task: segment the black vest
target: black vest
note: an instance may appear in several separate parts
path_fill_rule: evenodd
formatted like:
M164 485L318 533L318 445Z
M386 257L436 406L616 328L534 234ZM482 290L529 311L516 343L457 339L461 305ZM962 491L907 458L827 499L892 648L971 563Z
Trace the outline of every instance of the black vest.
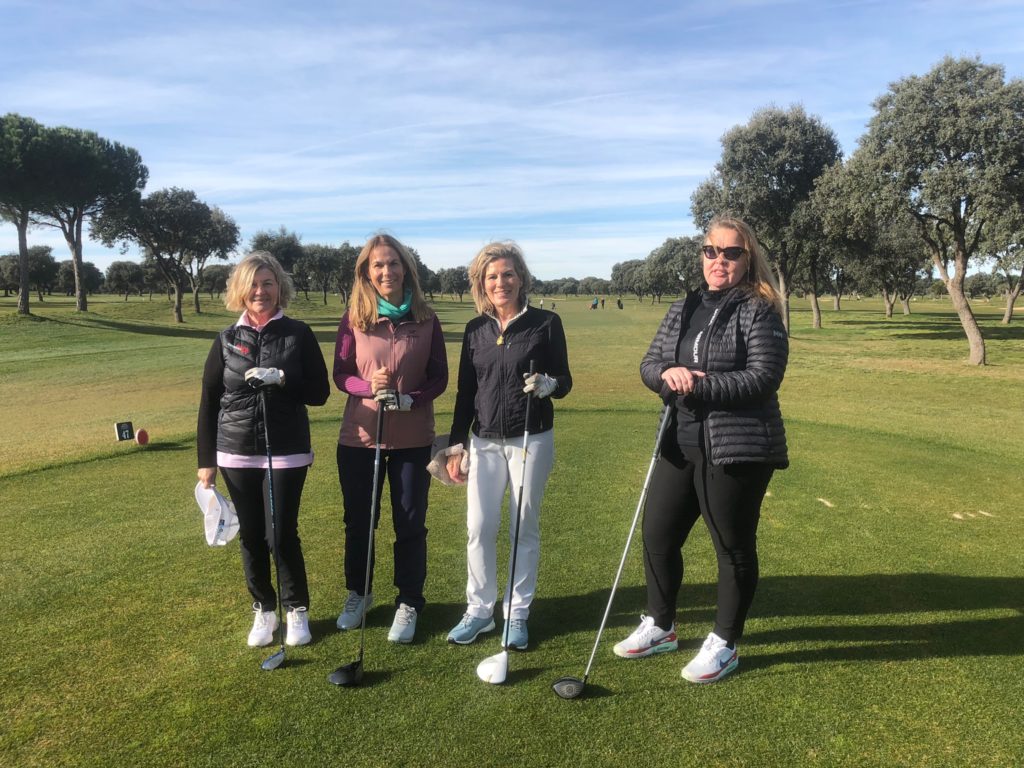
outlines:
M308 416L304 403L289 395L289 390L301 398L302 364L302 335L308 330L303 323L285 317L272 321L260 332L249 326L233 326L220 333L224 368L223 380L225 389L220 402L217 443L218 451L240 455L262 455L266 453L263 412L259 405L260 395L244 381L245 371L253 367L275 367L285 372L286 388L270 387L266 390L266 406L269 419L269 437L274 456L311 452L311 446Z

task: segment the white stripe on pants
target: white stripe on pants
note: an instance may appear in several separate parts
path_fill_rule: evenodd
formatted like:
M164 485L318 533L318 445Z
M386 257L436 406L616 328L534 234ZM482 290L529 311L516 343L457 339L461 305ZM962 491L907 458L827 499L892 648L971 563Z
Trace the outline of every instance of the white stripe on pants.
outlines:
M523 469L523 438L492 440L471 435L469 476L467 483L468 573L467 590L467 612L478 619L492 617L497 600L497 540L506 488L510 489L510 521L514 521ZM554 461L553 429L528 438L526 474L516 561L516 571L510 610L508 594L503 598L503 616L522 619L527 619L536 587L539 558L539 513L545 485ZM510 523L509 538L511 548L515 528ZM503 584L508 585L507 571Z

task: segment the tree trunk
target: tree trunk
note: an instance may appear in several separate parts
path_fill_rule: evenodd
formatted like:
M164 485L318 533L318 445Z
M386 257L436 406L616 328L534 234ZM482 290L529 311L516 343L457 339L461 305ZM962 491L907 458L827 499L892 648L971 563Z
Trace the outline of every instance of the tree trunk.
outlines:
M84 273L82 249L82 230L83 216L76 216L74 223L74 241L72 245L73 268L75 280L76 310L82 312L88 312L88 301L84 284Z
M174 299L174 305L173 309L175 321L180 324L184 323L182 311L183 293L181 285L175 284L173 289Z
M323 288L323 303L326 307L328 300L327 293L328 293L326 285L326 283Z
M788 335L790 331L790 293L785 276L780 270L776 270L779 283L780 292L782 297L783 311L782 319Z
M893 316L893 310L896 299L895 293L890 293L888 289L883 288L882 293L885 309L885 318L890 320Z
M838 293L833 296L833 310L837 312L841 310L841 298Z
M986 365L986 353L984 339L964 291L964 283L966 275L966 257L962 252L958 252L954 258L954 276L949 276L946 264L939 254L933 254L933 260L946 286L953 307L956 311L969 343L969 363L976 365Z
M1002 320L1002 324L1007 325L1011 323L1014 313L1014 305L1016 300L1024 287L1024 269L1021 276L1012 290L1007 295L1005 312Z
M910 299L909 297L901 297L901 302L904 315L911 315Z
M812 292L808 294L811 305L813 321L811 326L815 329L821 329L822 325L821 318L821 310L817 294Z
M28 216L26 212L24 215L20 215L15 223L17 228L19 249L19 284L18 315L31 315L29 306L30 296L30 289L28 271L28 253L27 238Z
M199 295L200 293L198 283L192 288L193 307L194 311L197 315L201 314L200 299Z

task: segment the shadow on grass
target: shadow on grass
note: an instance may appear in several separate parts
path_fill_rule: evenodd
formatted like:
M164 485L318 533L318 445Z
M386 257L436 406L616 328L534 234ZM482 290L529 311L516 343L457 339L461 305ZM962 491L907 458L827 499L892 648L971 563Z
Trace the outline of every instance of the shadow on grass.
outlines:
M783 663L812 663L820 661L898 661L919 659L1020 655L1020 638L1024 636L1024 578L978 577L931 573L765 577L761 579L743 642L745 646L792 644L793 648L745 658L746 668L765 667ZM609 595L607 588L586 595L536 600L531 615L531 641L571 631L597 630ZM646 603L644 587L619 589L601 643L614 643L634 628ZM679 598L679 619L709 626L714 622L715 586L711 584L684 585ZM759 631L760 618L807 617L807 626ZM1013 611L1013 616L979 617L977 611ZM697 648L700 638L680 638L680 646ZM579 653L585 662L591 645Z
M103 319L91 315L88 320L76 321L65 320L54 318L46 318L50 322L67 325L96 327L120 332L177 338L208 339L212 341L219 331L178 326L148 325L126 321L119 321Z
M890 336L895 339L909 339L952 340L965 339L964 332L957 323L955 326L949 326L949 330L926 331L917 333L894 333ZM986 341L1024 340L1024 326L1005 326L1001 325L995 326L983 324L981 330L982 335Z

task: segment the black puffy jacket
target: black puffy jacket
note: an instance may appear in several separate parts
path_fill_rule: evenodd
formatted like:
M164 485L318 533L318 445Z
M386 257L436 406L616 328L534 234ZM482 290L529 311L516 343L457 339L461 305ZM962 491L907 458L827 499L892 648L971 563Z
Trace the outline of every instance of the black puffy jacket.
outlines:
M766 463L782 469L789 465L785 432L777 395L788 362L788 336L778 314L767 301L750 294L744 285L730 291L723 299L710 327L701 368L708 375L697 380L694 389L683 401L704 421L704 453L710 463L716 465L746 462ZM701 297L700 292L694 292L671 306L641 363L641 376L644 383L668 402L673 394L660 376L666 370L681 364L677 348L688 321Z
M266 449L262 411L258 408L259 395L244 382L244 372L253 367L277 367L285 373L285 387L269 387L266 394L270 439L274 455L309 453L311 449L309 424L306 405L324 405L330 394L326 366L315 335L306 323L286 317L271 320L260 332L247 325L234 325L219 334L212 347L204 371L203 390L199 413L197 443L200 467L215 466L216 451L240 455L263 455Z
M481 315L470 321L465 328L458 375L458 386L449 445L467 444L469 430L480 437L494 439L517 437L524 435L526 396L522 391L524 374L529 371L529 360L535 360L537 372L553 377L558 384L550 398L535 399L531 406L529 432L534 435L553 428L553 406L550 399L565 397L572 387L572 378L569 370L565 336L560 317L551 311L529 307L501 332L494 317Z

